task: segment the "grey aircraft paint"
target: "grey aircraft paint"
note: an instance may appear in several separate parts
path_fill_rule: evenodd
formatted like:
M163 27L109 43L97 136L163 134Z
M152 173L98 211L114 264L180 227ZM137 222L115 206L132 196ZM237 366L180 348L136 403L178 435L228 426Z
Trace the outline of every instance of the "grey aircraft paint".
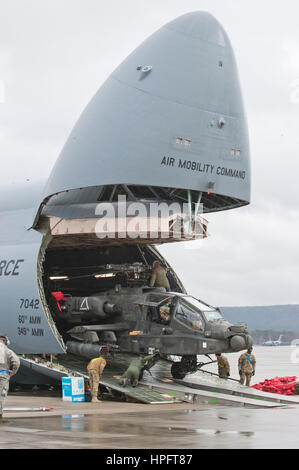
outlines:
M41 222L47 218L51 202L61 194L70 219L71 210L84 213L78 191L90 188L89 197L108 185L134 185L191 190L205 195L206 211L223 210L248 204L250 200L250 163L247 127L234 55L227 35L219 23L208 13L194 12L182 16L166 25L141 44L111 75L88 105L69 137L43 190L41 184L14 185L1 191L0 206L0 288L2 303L1 332L9 335L13 349L18 353L61 353L66 349L47 308L42 285L43 263L46 246L47 230ZM220 197L218 204L209 203L208 192ZM88 203L96 203L98 199L93 197Z
M111 75L95 95L76 124L59 157L46 186L44 196L70 189L109 184L136 184L187 189L206 192L210 189L210 183L214 184L213 193L240 199L244 205L250 201L250 171L248 133L235 58L230 42L221 25L209 13L193 12L176 19L160 29L140 45Z
M43 236L37 231L30 229L37 205L38 199L41 195L44 182L34 183L27 182L21 185L2 188L0 195L1 204L0 257L0 289L2 301L1 316L1 334L7 334L11 342L11 346L16 353L64 352L63 348L56 338L57 334L51 327L42 304L38 285L37 272L37 264Z

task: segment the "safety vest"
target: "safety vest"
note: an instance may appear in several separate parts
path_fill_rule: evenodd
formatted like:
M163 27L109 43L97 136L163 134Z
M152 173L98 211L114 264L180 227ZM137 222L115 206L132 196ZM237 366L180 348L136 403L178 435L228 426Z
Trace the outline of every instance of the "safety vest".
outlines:
M92 359L90 362L90 364L100 359L105 359L101 357L99 357Z

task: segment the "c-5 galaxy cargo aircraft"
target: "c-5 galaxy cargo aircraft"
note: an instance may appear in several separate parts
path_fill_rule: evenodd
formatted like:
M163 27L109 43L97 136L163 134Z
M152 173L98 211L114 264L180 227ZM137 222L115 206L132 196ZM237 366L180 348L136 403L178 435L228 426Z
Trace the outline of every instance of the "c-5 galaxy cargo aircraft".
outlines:
M278 339L276 340L269 340L263 343L264 346L277 346L282 345L282 341L281 340L283 336L284 335L280 335Z
M68 350L80 354L80 348L87 349L100 344L111 344L126 352L147 353L150 348L158 348L162 354L180 354L188 372L197 354L238 351L253 344L243 324L229 325L218 310L188 295L177 276L154 246L161 243L206 237L206 220L197 217L200 206L203 214L246 206L250 201L250 164L248 134L235 58L228 36L220 24L207 12L191 12L171 21L142 43L111 75L88 104L71 133L47 181L37 184L13 185L2 190L0 206L1 227L0 240L1 331L9 336L13 348L18 354L64 353ZM184 219L173 209L162 219L159 211L153 215L151 211L157 205L165 207L187 207L188 230L181 237L173 228L173 223ZM166 269L170 285L170 293L160 287L148 287L154 260L160 260ZM172 303L170 325L160 324L153 318L167 297ZM141 220L155 222L154 232L140 223L129 237L127 230L141 204L144 209ZM161 223L166 221L169 232L166 237Z

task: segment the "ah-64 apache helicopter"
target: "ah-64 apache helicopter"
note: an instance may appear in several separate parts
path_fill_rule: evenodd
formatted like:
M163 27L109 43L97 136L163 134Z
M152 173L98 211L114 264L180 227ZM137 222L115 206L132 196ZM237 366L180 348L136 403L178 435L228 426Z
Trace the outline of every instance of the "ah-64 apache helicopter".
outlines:
M53 296L62 300L57 304L55 319L66 340L68 351L79 356L91 357L97 354L100 344L106 345L112 351L135 354L145 354L158 349L162 357L181 356L181 360L173 362L171 372L174 378L183 378L187 373L195 371L204 364L197 361L197 355L208 356L212 353L225 352L235 352L252 346L252 339L247 333L245 324L232 325L224 319L219 309L213 307L202 301L184 293L168 292L164 288L158 287L154 288L141 285L148 270L140 262L129 266L108 265L102 274L94 274L95 278L114 280L114 288L86 297L59 296L60 292L53 292ZM163 314L166 305L167 315Z

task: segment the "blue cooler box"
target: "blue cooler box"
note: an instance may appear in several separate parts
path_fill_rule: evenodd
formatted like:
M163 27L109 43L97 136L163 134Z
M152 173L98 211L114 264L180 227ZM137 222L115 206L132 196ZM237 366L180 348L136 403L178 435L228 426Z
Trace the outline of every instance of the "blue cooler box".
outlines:
M85 400L84 379L80 377L64 377L61 379L62 383L62 395L63 401L80 402L84 402Z

